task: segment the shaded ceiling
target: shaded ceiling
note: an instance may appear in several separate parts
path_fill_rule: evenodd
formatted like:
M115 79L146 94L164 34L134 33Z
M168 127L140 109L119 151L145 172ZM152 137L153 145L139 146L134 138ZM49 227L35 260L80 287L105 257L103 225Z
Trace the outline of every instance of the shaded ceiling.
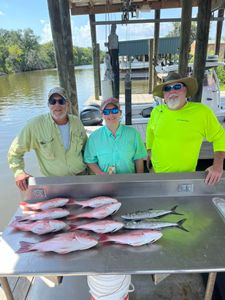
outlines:
M70 2L71 14L74 15L95 14L104 13L108 13L123 12L125 5L129 4L130 8L135 10L144 9L157 9L180 8L182 1L180 0L69 0ZM225 8L224 0L212 0L212 10L216 10L220 8ZM197 6L197 0L189 0L192 1L192 6Z

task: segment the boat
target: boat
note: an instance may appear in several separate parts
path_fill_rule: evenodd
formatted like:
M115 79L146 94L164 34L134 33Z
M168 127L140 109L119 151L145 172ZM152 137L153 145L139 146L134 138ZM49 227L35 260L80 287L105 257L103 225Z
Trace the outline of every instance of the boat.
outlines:
M219 80L216 71L216 67L221 65L225 67L225 63L218 61L218 55L212 55L207 57L204 76L201 102L205 104L211 108L214 112L220 122L225 122L225 93L222 97L220 90ZM158 105L162 103L162 99L158 97L154 97L153 103L147 106L144 104L132 105L132 124L143 124L148 122L150 114L153 108ZM166 76L167 76L169 72L178 72L178 64L169 65L165 66L159 65L155 67L157 74L162 81ZM193 64L189 64L189 75L191 75L193 70Z
M131 71L135 70L139 70L148 69L149 67L149 62L147 61L139 61L139 60L135 58L131 61L121 60L119 66L120 66L120 70L122 71L133 70Z

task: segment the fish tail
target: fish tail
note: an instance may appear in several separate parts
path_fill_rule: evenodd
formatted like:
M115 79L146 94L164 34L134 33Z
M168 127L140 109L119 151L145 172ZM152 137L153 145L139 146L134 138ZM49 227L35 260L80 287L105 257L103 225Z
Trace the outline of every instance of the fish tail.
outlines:
M15 252L18 253L23 253L32 251L36 251L32 249L32 247L33 243L22 241L20 243L20 248Z
M101 234L99 240L100 243L104 243L109 241L109 239L107 235L105 234Z
M171 214L180 215L184 215L181 213L179 213L175 211L177 207L177 205L172 208L171 209Z
M177 222L178 228L184 231L189 232L186 228L183 227L183 223L187 220L185 219L183 219Z
M17 216L14 218L16 219L14 220L19 222L24 220L24 217L22 216Z
M28 207L28 203L24 201L22 203L21 201L19 205L21 209L30 209Z

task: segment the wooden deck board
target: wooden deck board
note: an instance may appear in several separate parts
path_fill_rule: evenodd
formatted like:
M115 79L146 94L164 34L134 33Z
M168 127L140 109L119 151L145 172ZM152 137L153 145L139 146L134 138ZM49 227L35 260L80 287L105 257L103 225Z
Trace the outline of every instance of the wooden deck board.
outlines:
M34 277L8 277L8 282L14 298L14 300L26 300L26 298L28 294L34 279ZM0 291L0 300L7 300L7 298L1 286Z

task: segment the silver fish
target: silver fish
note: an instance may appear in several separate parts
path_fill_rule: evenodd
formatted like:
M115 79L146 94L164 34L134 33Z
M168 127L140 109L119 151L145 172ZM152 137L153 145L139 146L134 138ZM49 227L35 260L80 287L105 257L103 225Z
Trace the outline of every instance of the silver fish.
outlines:
M150 209L143 211L137 211L132 213L128 213L124 215L121 216L122 218L130 220L138 220L145 219L156 218L170 214L180 215L184 215L183 214L178 213L175 211L177 207L178 206L175 206L169 210L156 210Z
M183 219L177 222L172 222L160 221L149 219L143 219L145 220L137 221L129 221L124 223L124 228L129 229L160 229L172 227L177 227L182 230L189 232L188 230L183 227L183 223L187 220L185 219Z

